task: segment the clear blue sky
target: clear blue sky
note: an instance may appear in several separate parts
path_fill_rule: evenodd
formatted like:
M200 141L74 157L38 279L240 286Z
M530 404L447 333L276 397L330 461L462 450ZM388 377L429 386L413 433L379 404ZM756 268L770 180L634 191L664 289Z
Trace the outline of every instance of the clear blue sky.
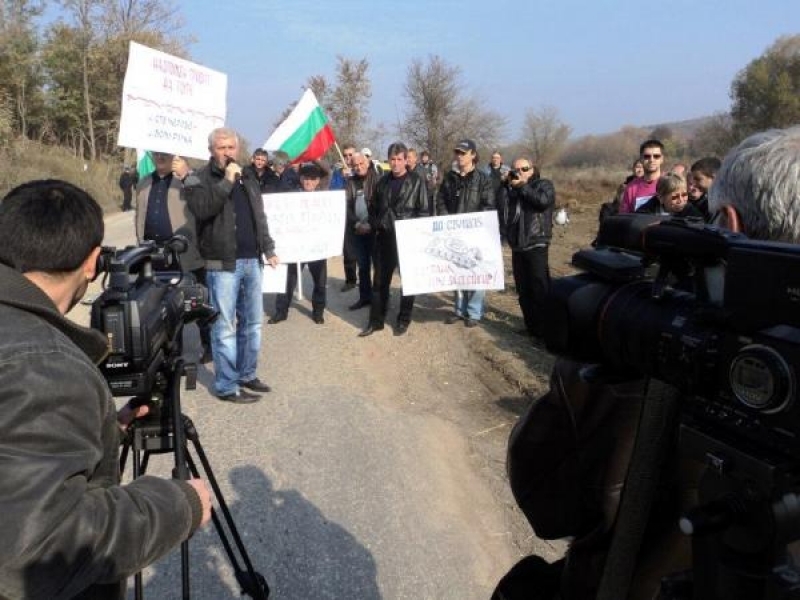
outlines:
M709 115L730 108L729 89L734 76L780 36L800 33L800 3L796 0L674 0L668 3L621 0L493 0L405 0L401 2L300 0L279 2L275 0L177 0L186 20L186 30L198 39L190 49L192 61L228 73L228 124L241 132L254 147L264 142L285 106L298 99L309 75L321 74L334 81L337 55L369 61L373 92L370 109L373 122L385 122L391 133L406 104L401 92L410 60L436 54L461 69L465 87L481 96L494 109L509 119L505 139L514 140L526 109L555 105L562 120L573 128L573 135L608 133L626 125L648 125Z

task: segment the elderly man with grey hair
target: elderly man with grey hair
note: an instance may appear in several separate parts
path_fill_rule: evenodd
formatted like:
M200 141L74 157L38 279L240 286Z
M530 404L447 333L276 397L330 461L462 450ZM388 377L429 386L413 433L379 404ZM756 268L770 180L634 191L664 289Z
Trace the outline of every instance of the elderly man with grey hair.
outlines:
M213 325L211 339L215 375L214 392L220 400L238 403L250 403L260 400L258 393L270 391L270 387L257 377L257 361L260 348L263 310L262 299L262 270L265 262L274 268L278 263L274 242L269 233L259 181L238 165L239 138L234 130L219 127L209 134L210 161L195 173L190 173L184 163L174 171L183 184L183 195L196 220L199 250L204 262L211 303L220 314Z
M775 129L757 133L748 137L726 155L709 192L709 210L716 214L716 223L724 227L745 233L750 238L793 243L800 243L800 145L800 125L785 129Z

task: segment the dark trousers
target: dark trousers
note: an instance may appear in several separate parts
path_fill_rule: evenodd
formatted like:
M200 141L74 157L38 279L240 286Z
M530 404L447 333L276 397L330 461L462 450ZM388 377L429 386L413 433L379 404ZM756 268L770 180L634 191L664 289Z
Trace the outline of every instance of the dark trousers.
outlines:
M385 321L388 305L392 277L399 264L396 240L394 232L379 231L375 237L373 255L374 273L370 314L370 325L374 327L382 327ZM398 314L397 323L406 325L410 323L415 296L401 296L400 308Z
M346 227L343 246L343 260L346 283L350 283L355 284L357 280L357 263L358 259L355 238L361 236L356 236L350 227Z
M355 234L353 237L353 245L355 250L358 268L359 301L366 302L371 301L372 287L372 257L374 242L374 235L370 233L362 235Z
M127 211L131 210L132 206L132 188L123 188L123 198L122 211Z
M327 260L323 259L305 263L300 267L307 266L312 276L314 284L311 300L312 304L312 312L314 316L322 316L326 303L327 267ZM280 316L284 317L288 314L288 310L293 298L294 292L298 282L297 271L298 271L296 263L291 263L287 265L287 276L286 289L285 293L276 295L276 316Z
M512 251L512 271L526 328L530 334L538 337L542 335L544 300L550 285L550 278L548 258L549 246L544 246L522 251Z

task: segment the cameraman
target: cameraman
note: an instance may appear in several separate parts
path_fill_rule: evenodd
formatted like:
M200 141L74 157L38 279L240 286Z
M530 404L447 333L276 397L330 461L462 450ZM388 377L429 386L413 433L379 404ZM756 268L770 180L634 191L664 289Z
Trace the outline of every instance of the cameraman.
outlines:
M17 599L122 598L127 577L148 565L183 541L210 518L210 498L203 482L142 477L127 485L120 486L118 454L120 430L147 410L125 407L117 414L106 382L95 365L107 354L107 341L102 333L78 326L63 316L81 299L94 276L104 230L102 209L86 192L62 180L32 181L12 190L0 203L0 330L0 511L3 516L3 542L0 552L0 598Z
M588 600L597 596L633 449L646 382L623 377L615 379L597 365L582 364L559 357L551 373L550 390L532 404L515 426L509 439L508 466L510 484L516 500L536 532L542 539L572 538L565 558L550 565L536 555L523 559L501 581L493 596L495 600L535 599ZM745 139L725 157L709 195L709 208L717 214L718 224L756 239L800 244L800 126L763 132ZM659 476L663 484L649 514L647 534L639 552L629 598L656 598L660 577L690 567L690 540L677 532L677 514L691 497L697 470L672 461Z
M555 188L550 180L540 178L538 168L534 166L529 158L523 156L515 159L505 182L501 187L497 203L501 220L501 231L512 251L512 270L527 334L532 337L541 337L542 333L544 299L550 286L549 257L549 246L552 235L552 219L555 202Z

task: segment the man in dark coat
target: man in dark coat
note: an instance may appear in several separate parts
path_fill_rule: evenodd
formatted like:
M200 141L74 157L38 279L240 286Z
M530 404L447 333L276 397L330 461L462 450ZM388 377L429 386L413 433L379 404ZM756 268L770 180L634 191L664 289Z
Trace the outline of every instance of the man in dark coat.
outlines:
M118 184L123 193L123 198L122 211L125 212L131 210L133 191L138 181L138 173L129 166L125 166L123 172L120 176Z
M183 166L174 172L184 183L183 193L187 203L196 220L200 253L204 260L210 301L219 314L212 327L212 349L215 376L214 391L220 400L237 403L250 403L258 401L261 393L269 392L272 388L257 377L257 362L260 348L263 311L262 288L262 270L265 262L274 267L279 262L274 250L275 244L269 233L259 182L242 171L236 161L239 145L237 132L227 128L217 128L209 136L209 149L211 157L207 165L195 173L188 173L188 167Z
M369 210L369 225L375 233L373 289L369 322L367 326L358 336L365 337L383 329L387 311L392 277L394 272L399 266L395 226L395 221L426 216L428 201L425 182L415 173L407 171L407 148L404 144L397 142L390 145L388 153L391 170L378 181ZM395 333L399 335L406 334L410 322L415 296L402 296Z
M544 302L550 283L549 260L549 246L552 234L552 218L555 201L555 190L551 181L538 177L538 170L527 157L520 157L513 161L513 168L509 173L506 184L502 187L500 204L503 217L501 227L512 251L512 270L527 333L531 336L540 337L542 333Z
M0 547L0 597L31 600L82 599L121 600L127 579L189 537L201 523L210 520L210 499L202 480L180 481L144 476L122 487L119 477L119 428L145 412L128 406L117 414L108 386L96 365L108 352L107 339L102 333L79 326L64 317L85 292L95 273L104 231L101 208L87 193L64 181L34 181L12 190L0 203L0 234L5 241L0 250L0 439L0 511L3 516L3 543Z
M495 196L491 178L483 172L477 169L478 155L475 143L471 140L466 139L459 142L454 149L455 160L459 170L451 170L445 176L437 196L436 215L445 215L476 212L495 209ZM455 294L455 313L446 319L444 323L451 324L463 320L466 327L476 327L483 314L485 290L457 290Z

